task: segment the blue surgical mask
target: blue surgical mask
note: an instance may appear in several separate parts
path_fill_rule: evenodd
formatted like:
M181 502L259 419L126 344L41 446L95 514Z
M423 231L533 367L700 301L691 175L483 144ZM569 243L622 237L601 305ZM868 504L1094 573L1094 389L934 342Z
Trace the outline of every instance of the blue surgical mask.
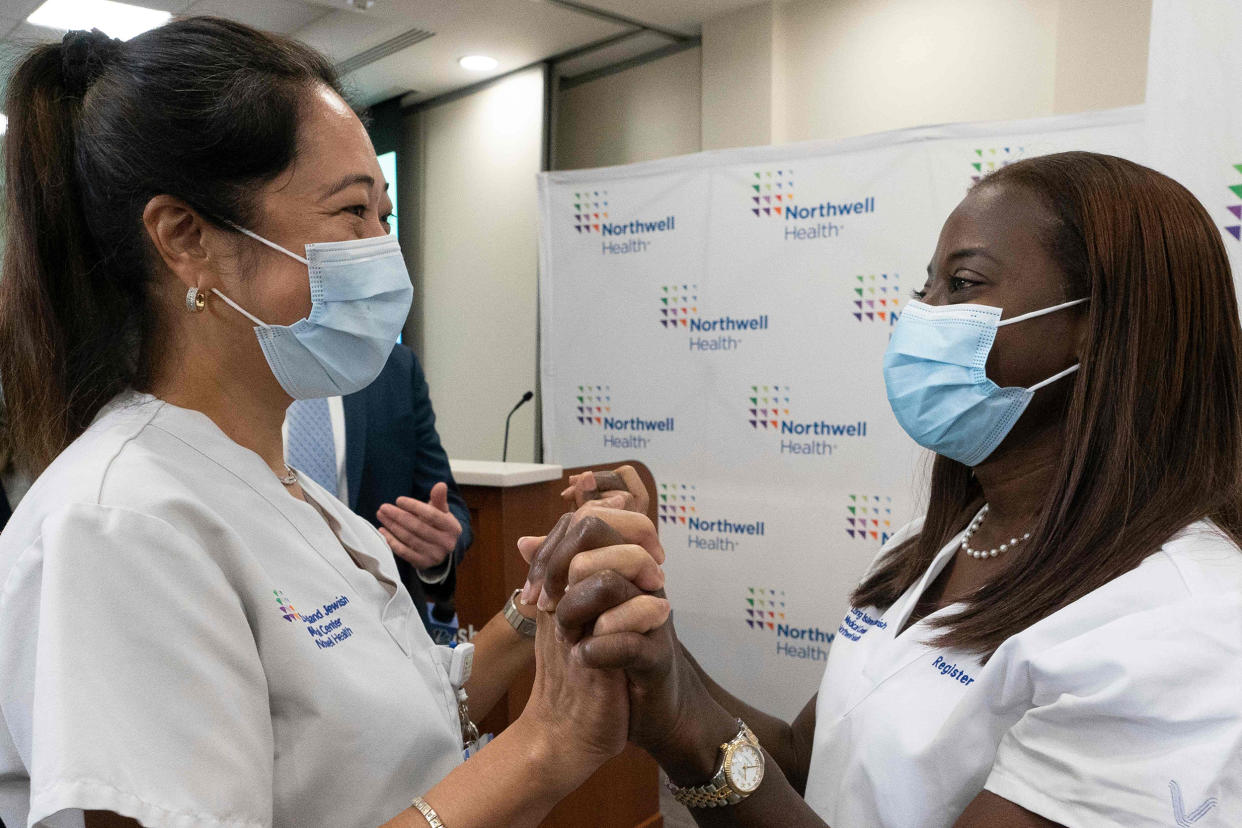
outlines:
M237 227L239 231L308 266L312 307L309 316L287 326L264 323L217 290L212 291L255 324L255 333L274 376L289 396L300 400L350 394L366 387L379 375L408 317L413 295L412 285L396 238L388 235L348 241L306 244L304 258L246 229Z
M1001 388L986 376L985 365L998 328L1055 312L1089 301L1083 298L1001 321L1002 308L970 304L935 306L913 301L900 314L882 364L888 399L898 422L913 440L931 450L969 466L979 465L1002 442L1031 401L1035 391L1078 370L1078 363L1030 388L1013 387Z

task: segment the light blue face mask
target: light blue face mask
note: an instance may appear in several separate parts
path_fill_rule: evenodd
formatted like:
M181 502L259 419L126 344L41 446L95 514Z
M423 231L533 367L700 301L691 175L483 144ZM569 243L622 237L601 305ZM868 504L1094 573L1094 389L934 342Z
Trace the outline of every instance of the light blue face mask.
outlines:
M289 325L267 325L217 290L212 292L255 324L255 333L274 376L289 396L300 400L350 394L368 386L379 375L407 319L414 291L396 238L389 236L305 245L306 257L300 256L242 227L235 229L308 266L312 307L309 316Z
M898 422L910 437L926 448L969 466L979 465L1002 442L1031 401L1035 391L1078 370L1077 364L1029 388L1013 387L1001 388L986 376L985 365L999 327L1046 315L1090 300L1083 298L1001 321L1002 308L970 304L935 306L913 301L900 314L882 364L888 399Z

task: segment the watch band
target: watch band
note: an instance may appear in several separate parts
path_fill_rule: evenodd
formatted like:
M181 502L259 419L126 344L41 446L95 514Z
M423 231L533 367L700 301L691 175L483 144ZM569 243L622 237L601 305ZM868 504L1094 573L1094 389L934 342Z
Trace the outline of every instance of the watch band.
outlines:
M727 786L718 787L712 784L688 788L676 788L671 782L667 785L677 801L689 808L718 807L734 804L743 800L741 796Z
M516 608L515 602L522 589L516 589L509 598L502 611L503 616L518 634L526 638L535 639L537 627L536 621L522 615Z
M679 787L670 780L665 782L667 787L677 801L688 807L721 807L737 804L749 796L751 792L743 793L733 788L728 782L725 765L731 746L743 741L759 748L758 738L741 719L736 719L739 729L737 734L731 741L720 746L721 752L721 763L713 777L705 785L690 787Z

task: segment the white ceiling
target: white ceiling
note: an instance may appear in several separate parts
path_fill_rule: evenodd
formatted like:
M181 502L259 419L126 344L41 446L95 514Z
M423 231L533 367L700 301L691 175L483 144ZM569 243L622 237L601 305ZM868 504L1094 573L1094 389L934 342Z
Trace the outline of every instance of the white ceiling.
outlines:
M340 62L417 27L435 35L357 70L345 79L361 103L368 104L415 90L406 102L428 99L567 51L633 31L632 27L543 0L375 0L369 10L357 11L345 0L127 0L136 4L180 14L211 14L229 17L267 30L293 35ZM585 5L659 28L687 35L697 35L705 19L755 3L759 0L572 0L576 5ZM33 42L59 39L63 33L34 26L23 21L43 0L0 0L0 47L11 56ZM671 39L643 32L572 64L574 74L673 43ZM473 73L460 68L457 59L468 54L487 54L499 60L498 68L488 73Z

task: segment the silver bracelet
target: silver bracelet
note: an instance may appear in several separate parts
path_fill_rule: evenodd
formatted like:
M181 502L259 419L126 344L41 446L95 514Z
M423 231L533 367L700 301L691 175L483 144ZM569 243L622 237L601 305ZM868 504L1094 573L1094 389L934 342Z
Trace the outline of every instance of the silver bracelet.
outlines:
M419 795L412 800L412 806L420 812L422 816L426 819L430 828L445 828L444 824L434 809Z

